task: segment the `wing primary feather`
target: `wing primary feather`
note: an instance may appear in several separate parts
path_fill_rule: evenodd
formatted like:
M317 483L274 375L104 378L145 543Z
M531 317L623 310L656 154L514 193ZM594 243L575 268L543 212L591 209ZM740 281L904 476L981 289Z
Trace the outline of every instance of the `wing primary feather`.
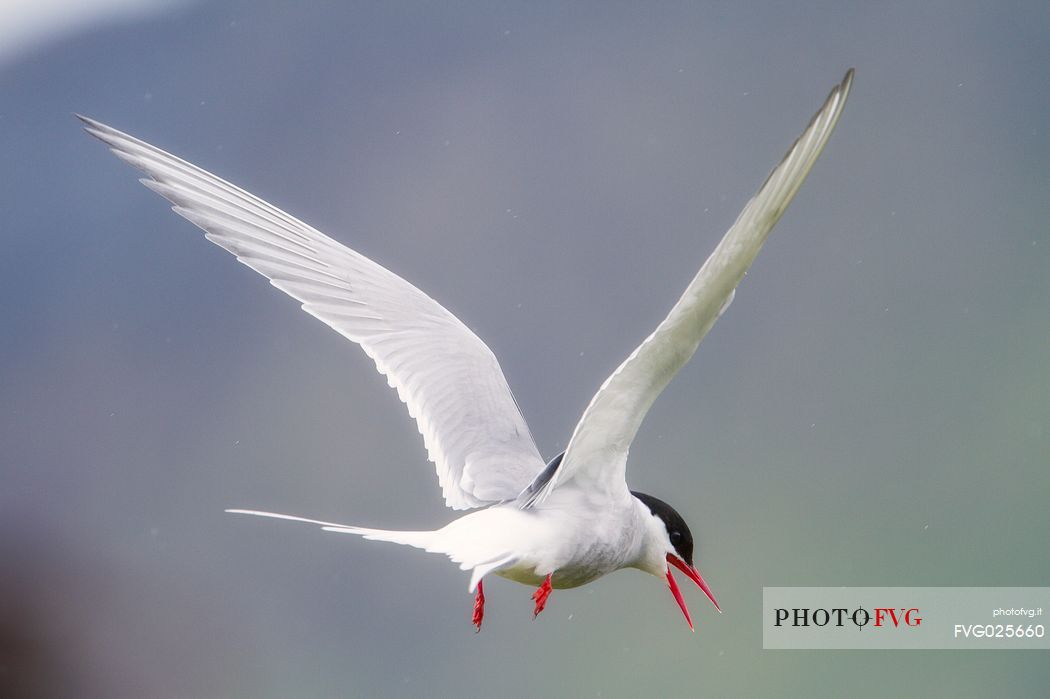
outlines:
M549 483L560 466L565 454L564 450L552 459L521 494L518 496L519 508L526 509L535 504L537 496L542 492L544 487Z
M678 370L691 358L702 339L733 300L736 288L775 225L785 211L826 144L841 115L855 75L852 68L834 88L803 131L747 204L664 320L602 384L581 417L571 437L564 457L552 473L542 472L545 482L535 493L523 492L525 507L541 503L558 485L574 479L613 498L628 496L625 475L628 450L647 411Z
M235 255L237 260L268 278L271 284L299 301L304 310L363 348L416 421L429 459L433 462L446 504L455 509L474 508L515 498L545 467L496 358L486 345L450 312L414 286L383 267L252 194L180 158L93 119L77 115L88 133L102 141L118 158L146 174L141 183L172 203L175 212L206 232L205 238Z

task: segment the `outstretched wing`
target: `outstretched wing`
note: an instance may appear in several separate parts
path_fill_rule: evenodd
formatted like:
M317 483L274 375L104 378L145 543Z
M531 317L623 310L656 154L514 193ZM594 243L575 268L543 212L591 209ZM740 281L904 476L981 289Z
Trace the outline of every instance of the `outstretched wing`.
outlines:
M545 467L497 361L488 347L451 313L414 286L374 262L258 198L189 163L108 126L81 116L87 132L103 141L121 159L149 175L141 182L174 204L173 210L205 231L207 239L233 253L238 260L268 278L272 284L301 302L303 309L364 349L416 420L449 508L464 509L514 497Z
M690 359L702 339L731 302L737 286L806 177L832 133L844 107L854 77L852 68L833 90L805 130L747 205L662 323L602 384L575 428L559 468L541 472L520 499L524 508L541 501L558 485L573 479L590 489L607 493L611 497L626 497L625 471L629 446L650 406L682 366Z

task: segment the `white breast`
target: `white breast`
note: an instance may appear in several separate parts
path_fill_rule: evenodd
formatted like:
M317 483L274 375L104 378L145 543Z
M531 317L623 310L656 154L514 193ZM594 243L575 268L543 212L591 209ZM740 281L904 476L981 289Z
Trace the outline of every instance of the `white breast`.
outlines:
M477 578L490 572L524 584L539 585L548 573L553 573L552 584L554 588L571 588L588 583L614 570L633 565L640 554L644 530L632 498L617 506L604 499L602 503L592 502L589 494L571 487L563 487L541 507L523 510L511 503L474 512L452 522L436 532L426 550L446 554L464 569L476 569Z

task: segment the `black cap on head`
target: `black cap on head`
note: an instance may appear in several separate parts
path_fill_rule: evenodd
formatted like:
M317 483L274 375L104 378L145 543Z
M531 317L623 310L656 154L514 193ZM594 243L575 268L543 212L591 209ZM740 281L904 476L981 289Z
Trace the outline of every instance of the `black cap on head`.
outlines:
M693 565L693 551L694 545L690 530L681 515L669 505L663 501L650 495L634 491L631 491L634 496L647 506L652 514L663 521L672 545L677 555L689 566Z

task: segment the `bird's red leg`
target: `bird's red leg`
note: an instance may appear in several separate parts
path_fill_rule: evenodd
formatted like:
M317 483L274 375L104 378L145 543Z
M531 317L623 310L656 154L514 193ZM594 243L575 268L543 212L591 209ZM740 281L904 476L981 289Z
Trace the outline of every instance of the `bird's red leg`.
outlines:
M472 621L476 628L476 633L480 631L484 613L484 608L485 598L483 588L483 581L479 581L473 609Z
M544 609L548 598L552 590L551 581L552 574L548 574L540 587L535 592L531 598L535 601L534 618L540 614Z

